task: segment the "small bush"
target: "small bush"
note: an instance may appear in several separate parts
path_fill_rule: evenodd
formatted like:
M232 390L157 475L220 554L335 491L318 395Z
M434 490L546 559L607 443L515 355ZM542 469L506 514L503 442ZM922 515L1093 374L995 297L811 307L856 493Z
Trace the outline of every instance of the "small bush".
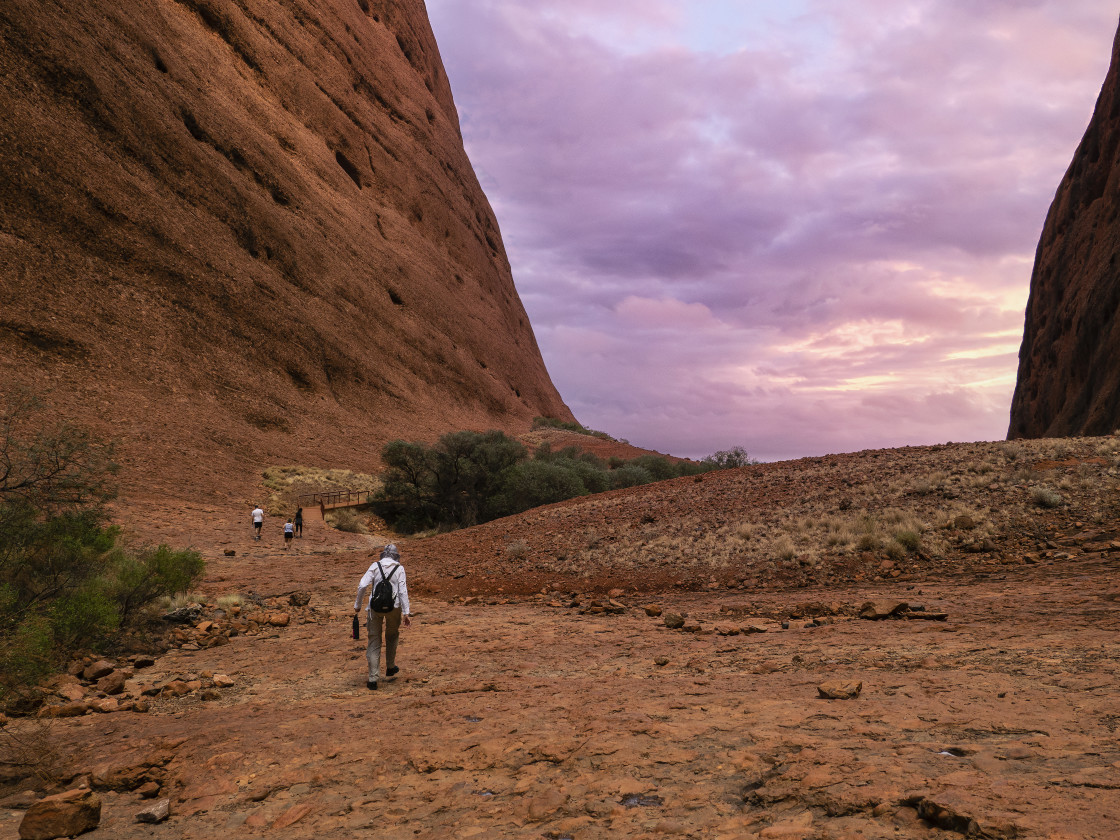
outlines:
M919 551L921 547L921 537L916 531L910 530L899 530L894 536L895 541L905 549L905 551L912 553Z
M327 523L336 529L344 532L362 534L369 534L368 529L355 512L349 508L338 508L327 513L325 518Z
M507 555L516 560L523 560L529 555L530 549L529 545L523 540L515 540L507 545L505 550Z
M772 544L772 550L777 558L784 561L792 560L796 555L797 551L793 540L787 535L782 535Z
M874 533L863 533L858 538L856 542L856 548L861 551L875 551L881 547L881 541Z
M1037 486L1031 489L1031 501L1039 507L1051 509L1062 505L1064 500L1060 493L1053 489L1047 486Z
M728 450L721 450L704 457L703 463L709 464L718 469L731 469L761 463L755 459L751 458L745 449L741 446L736 446Z

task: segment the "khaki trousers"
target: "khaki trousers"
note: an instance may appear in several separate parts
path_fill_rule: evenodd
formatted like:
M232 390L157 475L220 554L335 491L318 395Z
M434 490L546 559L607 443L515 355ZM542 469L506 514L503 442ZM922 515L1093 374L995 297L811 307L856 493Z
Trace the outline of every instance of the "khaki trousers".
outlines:
M366 656L368 664L368 681L378 681L380 669L380 660L383 630L384 638L387 670L395 667L396 654L399 638L399 630L402 619L402 609L398 607L391 612L383 614L369 610L367 623L368 639Z

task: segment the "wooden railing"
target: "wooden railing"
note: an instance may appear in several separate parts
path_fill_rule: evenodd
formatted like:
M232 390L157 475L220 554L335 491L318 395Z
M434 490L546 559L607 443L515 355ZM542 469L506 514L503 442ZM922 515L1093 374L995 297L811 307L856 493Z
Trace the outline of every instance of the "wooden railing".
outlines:
M297 503L299 507L319 507L323 509L334 507L355 506L369 503L375 491L371 490L333 490L307 494L302 494L297 497Z

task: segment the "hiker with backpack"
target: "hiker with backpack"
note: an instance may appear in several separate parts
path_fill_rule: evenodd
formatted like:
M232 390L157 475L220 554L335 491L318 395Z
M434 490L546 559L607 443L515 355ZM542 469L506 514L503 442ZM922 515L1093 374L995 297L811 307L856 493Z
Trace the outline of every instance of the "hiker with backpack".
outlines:
M400 670L395 661L400 626L411 627L410 610L405 571L397 547L391 543L380 553L380 558L371 565L360 581L354 607L355 624L362 605L363 591L369 590L367 629L368 634L367 651L368 673L367 688L374 691L378 688L382 639L384 633L386 664L385 681L392 681Z

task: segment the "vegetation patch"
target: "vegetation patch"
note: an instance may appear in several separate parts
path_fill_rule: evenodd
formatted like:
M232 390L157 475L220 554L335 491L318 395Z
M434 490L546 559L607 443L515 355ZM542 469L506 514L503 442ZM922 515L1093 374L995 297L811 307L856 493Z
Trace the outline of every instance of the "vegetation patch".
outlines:
M122 545L119 530L110 524L103 504L113 497L111 447L75 427L50 422L46 411L34 398L18 395L0 406L0 587L0 705L11 708L44 677L64 664L79 650L103 651L119 643L124 633L142 628L152 617L152 611L164 597L188 589L202 574L205 566L199 553L167 547L139 548Z
M661 455L647 454L628 460L613 458L607 461L573 446L554 451L547 441L531 453L525 446L499 431L479 432L465 431L446 434L434 445L396 440L385 446L381 454L386 467L381 488L375 496L374 511L392 527L406 533L470 526L579 496L707 472L752 462L741 448L717 454L701 462L673 461Z

